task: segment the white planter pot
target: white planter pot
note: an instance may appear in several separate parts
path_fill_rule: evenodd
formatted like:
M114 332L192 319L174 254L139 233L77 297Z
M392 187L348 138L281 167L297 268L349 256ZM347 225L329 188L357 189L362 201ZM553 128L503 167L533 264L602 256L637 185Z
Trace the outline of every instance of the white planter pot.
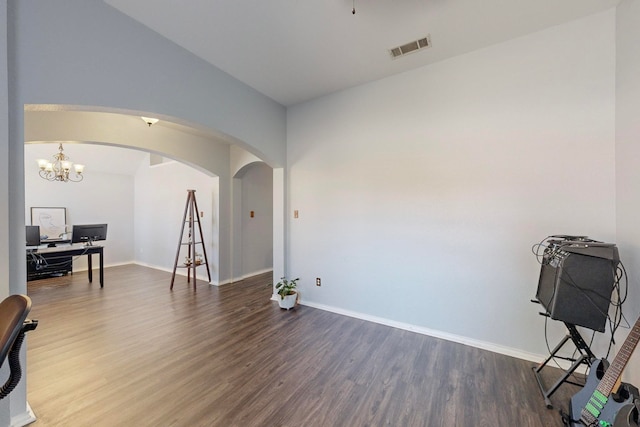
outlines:
M294 307L296 303L297 295L298 294L294 294L292 295L288 295L283 298L279 297L278 296L278 300L280 308L283 308L288 310Z

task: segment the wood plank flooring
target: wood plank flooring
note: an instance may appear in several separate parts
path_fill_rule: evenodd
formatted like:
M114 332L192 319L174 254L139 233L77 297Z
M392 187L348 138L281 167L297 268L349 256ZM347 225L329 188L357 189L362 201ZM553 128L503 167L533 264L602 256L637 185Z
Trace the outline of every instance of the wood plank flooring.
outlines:
M270 275L263 275L218 288L199 281L196 292L180 276L171 292L169 273L134 265L106 268L104 288L88 283L85 274L29 282L28 292L34 302L30 318L39 319L38 329L28 335L28 400L37 417L34 427L119 426L434 426L551 427L563 425L557 411L546 408L531 369L532 363L486 351L302 306L287 312L270 299ZM577 387L564 384L551 398L558 407L565 407ZM548 371L550 385L560 373Z

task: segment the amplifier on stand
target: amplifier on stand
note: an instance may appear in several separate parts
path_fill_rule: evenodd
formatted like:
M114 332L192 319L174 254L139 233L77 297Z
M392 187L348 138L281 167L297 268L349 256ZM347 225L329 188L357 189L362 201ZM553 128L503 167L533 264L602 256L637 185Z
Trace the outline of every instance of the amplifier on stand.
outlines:
M615 244L599 242L582 237L560 236L562 238L548 241L548 247L544 250L536 298L542 305L552 319L591 329L595 331L604 332L613 289L616 281L616 271L619 261L618 249Z

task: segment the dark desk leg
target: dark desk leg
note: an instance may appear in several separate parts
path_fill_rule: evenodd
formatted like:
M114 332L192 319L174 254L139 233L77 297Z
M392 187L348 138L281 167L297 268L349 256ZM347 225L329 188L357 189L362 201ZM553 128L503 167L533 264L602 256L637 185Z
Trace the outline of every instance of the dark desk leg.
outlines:
M92 255L90 252L88 255L87 253L88 259L88 275L89 283L92 283Z
M101 288L103 288L104 282L104 272L103 253L103 249L101 249L99 253L99 272L100 284Z

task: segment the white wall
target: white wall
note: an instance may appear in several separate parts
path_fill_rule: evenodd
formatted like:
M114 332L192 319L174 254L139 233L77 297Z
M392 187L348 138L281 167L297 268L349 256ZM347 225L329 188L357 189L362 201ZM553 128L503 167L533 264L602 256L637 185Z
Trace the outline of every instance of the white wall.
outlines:
M205 214L201 219L213 283L219 281L219 178L210 176L191 167L175 161L168 161L155 166L150 166L149 154L127 149L83 144L66 145L65 154L74 153L71 160L86 161L85 178L79 183L50 182L40 178L35 160L57 152L57 144L26 144L25 149L25 224L31 224L30 207L57 206L67 208L67 223L70 229L73 224L108 223L108 239L105 243L105 265L114 265L135 262L172 272L188 189L196 189L196 197L199 210ZM133 159L129 173L107 173L99 171L106 166L95 161L94 151L107 163L111 163L107 159L119 158L123 164L128 157ZM82 257L74 260L74 271L86 270L86 258ZM200 268L197 275L200 279L207 280L206 270ZM179 269L178 274L186 275L186 270Z
M219 215L219 179L205 174L178 162L170 162L150 167L148 162L140 167L135 178L135 247L136 259L139 263L168 271L173 271L187 198L187 189L194 189L198 208L205 215L200 218L209 265L213 284L219 282L219 241L218 237ZM206 268L200 267L196 269L198 279L207 280ZM177 274L186 275L186 269L178 269ZM186 252L180 254L179 263L183 262ZM176 278L175 287L183 280ZM188 232L185 228L184 242Z
M105 246L105 262L106 266L134 262L133 242L134 224L134 175L106 173L92 170L92 164L87 164L84 180L76 183L49 182L39 177L37 164L34 159L41 158L42 147L25 144L25 224L31 224L30 207L65 207L67 211L67 223L69 231L74 224L108 223L107 241L100 243ZM87 268L86 257L78 257L74 262L74 271L79 271ZM53 144L43 144L50 154L57 153L57 146ZM120 151L122 157L132 150L112 149ZM80 161L83 157L69 157L73 160ZM66 154L71 151L67 147ZM79 146L74 146L77 152Z
M617 38L616 51L617 55L616 90L616 156L617 236L621 256L628 273L630 285L629 299L625 306L625 314L632 325L640 313L640 227L639 223L640 201L640 143L640 123L638 116L640 109L640 57L637 52L640 41L640 0L623 0L618 8L617 19ZM640 385L640 350L636 350L625 372L626 379L637 386ZM623 330L617 342L621 344L626 331Z
M615 240L614 141L615 13L609 11L419 69L293 107L288 111L289 223L289 275L301 278L301 292L305 303L416 330L420 330L526 357L539 357L547 353L539 309L528 301L535 296L539 267L529 248L549 234L585 234L604 241ZM292 210L299 210L300 219L292 219ZM315 277L322 278L322 287L315 287Z
M30 206L58 206L67 208L67 224L108 223L108 239L105 243L105 264L110 265L136 262L172 272L186 199L186 189L195 189L199 210L205 214L201 221L205 235L206 249L214 279L218 281L219 267L219 200L218 179L178 162L170 161L154 166L149 166L149 154L127 149L90 145L68 145L64 153L74 152L73 160L86 160L92 150L103 154L103 159L118 157L122 159L133 157L138 165L128 174L106 173L97 170L103 167L89 160L83 181L76 183L62 183L45 181L38 176L38 168L34 159L43 157L43 149L48 154L56 153L56 144L26 144L25 149L25 223L30 224ZM78 258L74 263L74 270L86 269L86 259ZM206 280L207 276L204 270L199 272L199 278ZM187 272L179 270L179 275Z

